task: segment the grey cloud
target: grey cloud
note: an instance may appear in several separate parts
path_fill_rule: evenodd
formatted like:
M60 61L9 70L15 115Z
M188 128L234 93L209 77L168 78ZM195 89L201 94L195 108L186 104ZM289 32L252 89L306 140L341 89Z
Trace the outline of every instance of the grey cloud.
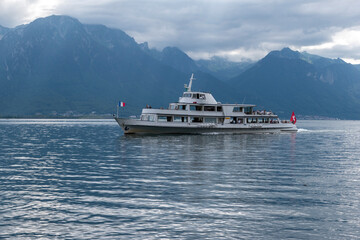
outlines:
M53 12L55 14L66 14L77 18L84 23L98 23L123 30L135 38L139 42L148 41L150 46L160 49L167 46L176 46L187 52L195 54L207 52L212 53L230 51L236 49L247 49L249 53L256 49L266 52L270 51L269 47L278 47L291 46L297 48L316 45L330 41L334 34L342 29L360 25L360 2L356 0L337 1L333 0L316 0L312 1L306 0L225 0L221 1L213 0L174 0L170 1L164 0L109 0L105 1L83 0L76 1L62 0ZM334 49L332 57L349 57L349 51L342 52ZM18 16L24 10L18 10ZM2 24L4 18L0 18Z
M15 27L19 25L28 23L36 17L44 17L36 14L48 14L55 10L46 8L39 9L38 6L44 7L46 5L41 5L41 3L52 2L51 0L45 1L47 0L19 0L15 1L11 0L0 0L0 25L7 27ZM42 10L40 11L35 11L33 10Z

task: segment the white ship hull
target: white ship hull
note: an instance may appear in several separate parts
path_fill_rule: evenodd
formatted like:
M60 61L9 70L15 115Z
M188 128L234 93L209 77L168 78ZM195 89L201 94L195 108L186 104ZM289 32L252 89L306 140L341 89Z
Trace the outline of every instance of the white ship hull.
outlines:
M215 133L241 134L256 133L266 133L289 132L296 132L297 130L296 125L289 123L283 123L273 124L269 123L263 124L225 124L203 123L184 123L166 122L162 123L156 122L148 122L135 119L115 118L117 122L124 131L125 134L192 134Z

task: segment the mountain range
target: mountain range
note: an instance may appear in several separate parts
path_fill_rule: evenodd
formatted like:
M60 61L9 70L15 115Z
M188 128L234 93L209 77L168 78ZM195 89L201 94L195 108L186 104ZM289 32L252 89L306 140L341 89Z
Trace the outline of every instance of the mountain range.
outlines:
M247 101L255 102L259 105L270 106L275 109L280 114L283 108L285 111L294 110L302 115L334 117L344 119L360 119L360 72L352 65L347 63L340 59L330 59L306 53L301 53L285 48L283 50L270 52L267 56L259 61L252 67L229 82L240 95L247 97Z
M155 107L167 107L167 103L176 101L183 91L183 85L188 82L191 72L196 74L193 89L211 92L217 100L225 103L242 102L257 104L261 109L270 109L282 116L290 116L292 110L303 116L315 116L346 119L360 119L360 72L358 67L347 63L339 59L330 59L306 53L302 53L286 48L279 51L273 51L259 61L236 63L217 57L207 60L193 60L186 53L175 47L167 47L160 51L149 48L147 43L138 43L124 32L101 25L82 24L77 19L66 16L51 16L44 18L40 18L28 24L12 28L0 27L0 117L53 116L76 116L106 114L116 113L116 105L119 100L127 103L122 113L127 115L138 114L147 103Z

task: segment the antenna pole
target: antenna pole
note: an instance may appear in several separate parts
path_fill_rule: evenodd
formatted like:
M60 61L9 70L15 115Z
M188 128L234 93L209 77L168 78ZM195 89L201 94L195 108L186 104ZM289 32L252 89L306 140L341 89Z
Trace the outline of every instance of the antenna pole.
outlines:
M242 104L244 104L246 97L246 95L243 100Z
M192 82L194 80L195 80L193 72L190 79L189 86L187 87L187 91L190 92L191 92Z
M119 118L119 104L117 104L117 118Z

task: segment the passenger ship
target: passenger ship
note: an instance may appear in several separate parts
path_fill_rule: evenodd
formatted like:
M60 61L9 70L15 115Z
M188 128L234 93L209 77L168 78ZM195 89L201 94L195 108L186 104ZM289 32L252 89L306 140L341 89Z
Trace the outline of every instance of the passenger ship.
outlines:
M168 109L154 109L148 106L142 110L141 119L121 118L116 115L115 119L122 128L125 134L191 134L214 133L263 133L286 132L296 132L297 128L295 124L296 120L294 114L292 117L293 121L280 121L279 117L271 112L254 110L255 105L249 104L223 104L216 101L212 94L204 92L191 91L192 83L194 79L194 75L192 74L189 85L185 85L186 90L176 103L170 103Z

